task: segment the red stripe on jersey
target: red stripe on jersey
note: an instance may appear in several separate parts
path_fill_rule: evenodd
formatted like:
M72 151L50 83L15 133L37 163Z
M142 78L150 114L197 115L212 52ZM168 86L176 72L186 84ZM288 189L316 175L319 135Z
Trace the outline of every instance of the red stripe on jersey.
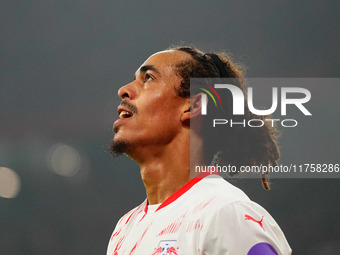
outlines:
M118 252L121 247L122 244L125 238L125 236L124 236L120 238L115 248L114 252Z
M157 211L165 207L170 204L176 200L186 192L197 183L203 179L205 177L212 174L217 174L216 171L212 171L210 172L202 173L192 179L183 186L178 190L174 193L159 206L156 211Z
M144 213L144 214L140 220L138 221L141 222L143 220L146 215L146 213Z
M140 205L136 208L125 214L120 220L118 224L124 219L128 216L128 218L125 223L125 225L128 223L131 217L134 213L135 212L136 212L141 208L142 204ZM129 214L130 212L130 216Z
M137 243L136 243L133 248L130 252L129 255L133 254L135 249L136 249L137 245Z
M121 227L120 229L113 234L111 238L111 242L113 239L113 237L118 236L122 229Z
M134 212L134 210L130 215L125 223L125 226L129 221L130 219Z
M144 209L145 215L147 213L148 207L148 198L146 198L144 202L145 204Z

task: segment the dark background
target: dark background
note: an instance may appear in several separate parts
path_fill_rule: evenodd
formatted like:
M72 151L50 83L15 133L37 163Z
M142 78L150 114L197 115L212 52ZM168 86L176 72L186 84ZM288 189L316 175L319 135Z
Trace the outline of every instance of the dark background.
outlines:
M119 103L117 89L131 80L136 69L151 54L175 43L192 43L206 51L225 50L232 52L235 58L248 67L248 77L340 77L339 20L340 4L336 1L115 1L74 1L38 0L14 1L1 0L0 8L0 166L10 168L17 173L21 181L21 190L14 199L0 198L0 254L82 254L106 254L107 243L119 217L143 201L145 197L144 187L140 179L138 166L126 157L116 160L111 158L106 151L112 136L112 124L117 117L116 108ZM265 207L278 222L285 234L295 254L338 254L340 249L339 202L339 179L273 179L272 191L266 192L262 188L258 179L235 181L252 199ZM289 132L283 134L281 145L283 162L298 159L308 152L310 157L328 155L325 160L339 161L340 143L327 143L334 138L320 129L310 134ZM69 145L78 160L80 170L70 177L51 171L51 156L59 144ZM319 137L321 147L307 147L310 137ZM338 130L339 115L329 116L325 113L325 119L334 118L334 130ZM326 98L324 104L330 103Z

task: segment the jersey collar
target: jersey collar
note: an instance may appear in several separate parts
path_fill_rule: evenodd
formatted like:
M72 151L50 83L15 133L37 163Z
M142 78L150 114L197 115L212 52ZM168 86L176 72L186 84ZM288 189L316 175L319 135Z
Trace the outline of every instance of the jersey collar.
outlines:
M213 174L218 175L217 171L216 170L212 170L204 173L200 173L199 175L192 179L174 193L162 203L160 205L156 210L156 212L170 204L176 200L180 197L190 189L196 184L201 181L205 177ZM148 209L148 199L146 199L145 202L144 212L147 213Z

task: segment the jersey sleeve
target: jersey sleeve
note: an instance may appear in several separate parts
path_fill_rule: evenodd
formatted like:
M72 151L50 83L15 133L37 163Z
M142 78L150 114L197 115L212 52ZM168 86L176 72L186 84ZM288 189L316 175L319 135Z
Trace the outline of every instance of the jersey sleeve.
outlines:
M258 204L251 202L238 201L227 205L210 214L203 230L200 250L206 255L215 254L239 255L243 254L252 255L287 255L291 254L291 249L283 233L278 225L268 212Z

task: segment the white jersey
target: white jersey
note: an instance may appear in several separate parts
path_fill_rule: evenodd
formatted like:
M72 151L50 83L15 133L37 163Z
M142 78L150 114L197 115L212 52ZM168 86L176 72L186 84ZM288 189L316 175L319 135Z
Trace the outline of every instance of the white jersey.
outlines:
M219 254L240 255L244 254L257 255L291 254L291 250L281 229L268 212L259 205L253 202L239 189L235 187L217 175L210 175L203 178L194 178L177 191L161 204L148 206L147 199L140 205L123 216L117 224L108 244L107 255L128 255L132 254L143 255L180 255L204 255Z

